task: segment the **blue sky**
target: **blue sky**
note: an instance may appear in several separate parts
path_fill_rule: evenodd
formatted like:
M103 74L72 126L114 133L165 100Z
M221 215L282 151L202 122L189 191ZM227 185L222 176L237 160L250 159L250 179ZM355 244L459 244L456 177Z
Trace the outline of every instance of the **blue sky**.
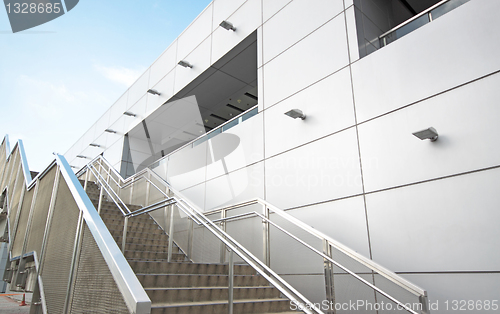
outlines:
M12 148L19 137L23 140L30 168L36 171L42 171L53 159L52 152L65 153L80 137L125 91L140 75L201 12L212 1L206 0L162 0L140 1L136 0L114 1L81 0L75 8L61 17L32 29L12 34L5 9L0 7L0 136L9 135Z

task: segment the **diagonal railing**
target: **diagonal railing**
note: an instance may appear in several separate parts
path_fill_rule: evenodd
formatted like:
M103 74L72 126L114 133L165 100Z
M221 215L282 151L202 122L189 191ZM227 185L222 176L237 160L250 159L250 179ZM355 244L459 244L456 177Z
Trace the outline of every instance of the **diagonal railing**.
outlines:
M345 313L344 305L355 301L358 310L364 306L365 312L395 310L411 313L428 313L426 292L402 278L263 200L257 199L203 213L148 167L126 180L99 155L74 176L68 163L59 155L45 170L32 180L25 178L29 173L22 142L18 143L9 155L5 139L0 147L0 154L6 151L7 159L0 158L0 180L4 201L0 204L8 210L10 253L10 268L4 277L21 290L34 291L34 299L44 313L52 312L65 313L82 306L91 299L95 310L110 306L126 313L150 313L151 303L122 253L126 247L128 220L144 214L151 215L168 235L168 261L172 261L172 249L175 243L189 260L196 263L224 263L229 265L228 296L228 312L233 313L235 268L239 264L249 265L290 300L290 308L309 313ZM104 198L114 202L125 217L121 251L99 216ZM92 204L77 178L85 181L84 188L90 180L101 186L97 211ZM103 300L101 295L90 288L96 280L105 280L115 288L112 297ZM306 277L296 272L307 273L307 278L320 278L309 284L296 281ZM127 204L142 205L140 209L132 211ZM99 277L85 271L89 266ZM315 301L318 297L327 303ZM291 286L288 280L295 280Z
M200 227L207 231L213 238L229 252L228 261L229 266L228 307L229 313L233 313L234 273L235 264L234 255L241 259L245 264L250 266L293 303L302 305L304 313L323 313L320 309L312 308L307 308L306 304L312 304L309 300L248 250L203 215L194 207L184 200L176 196L177 194L161 180L155 181L160 184L164 184L164 192L158 185L153 182L152 177L159 178L148 168L125 180L113 168L102 156L98 156L75 175L80 178L97 182L101 187L101 191L106 191L105 197L109 197L117 205L126 203L119 196L122 190L132 187L139 188L137 184L139 182L143 184L141 191L147 191L144 199L143 208L134 212L122 212L124 219L122 242L122 251L125 253L127 233L128 219L142 214L151 213L160 209L167 209L166 217L171 217L165 232L169 235L168 252L167 262L172 262L172 250L175 241L176 236L175 223L176 216ZM148 199L152 188L159 196L166 198L160 201ZM192 261L192 248L180 247L187 254L187 258ZM130 203L135 203L133 193L130 193ZM202 260L196 262L208 262ZM113 186L110 182L117 184Z
M471 0L443 0L407 20L381 35L379 37L380 46L383 47L391 43L417 29L424 25L429 23L447 13L462 5Z
M147 168L124 180L100 155L76 174L81 178L89 172L105 186L104 190L114 190L110 194L129 198L130 203L140 203L145 207L136 213L147 212L153 216L170 237L168 260L171 261L171 249L174 242L178 244L191 260L197 262L230 262L232 254L226 256L227 248L239 257L241 262L249 264L280 290L301 309L310 310L320 313L324 307L326 313L335 311L335 304L344 304L348 299L367 300L374 303L370 306L379 306L384 302L392 304L394 309L412 313L429 313L426 291L414 285L403 278L361 255L260 198L203 213L153 171ZM309 291L298 291L282 278L278 273L283 268L276 255L283 255L273 245L274 238L279 242L291 244L288 251L308 251L309 263L313 261L324 270L324 299L334 306L320 306L304 297ZM208 231L220 241L220 248L197 234L202 234L203 230ZM249 240L248 232L252 230L263 229L261 241ZM133 213L124 214L125 218L122 250L125 249L127 218L133 216ZM362 291L346 297L341 291L353 289ZM212 253L200 254L206 247L210 247ZM289 258L284 264L294 264L294 258ZM157 196L151 200L152 191L156 191ZM169 207L159 214L155 210ZM261 209L261 214L255 210L255 205ZM254 243L262 243L257 250ZM238 228L242 223L247 225L243 228ZM112 199L115 203L124 202ZM99 168L102 173L95 173ZM157 202L158 197L164 201ZM174 213L174 206L178 212ZM272 263L273 259L279 262ZM246 247L245 241L249 243Z

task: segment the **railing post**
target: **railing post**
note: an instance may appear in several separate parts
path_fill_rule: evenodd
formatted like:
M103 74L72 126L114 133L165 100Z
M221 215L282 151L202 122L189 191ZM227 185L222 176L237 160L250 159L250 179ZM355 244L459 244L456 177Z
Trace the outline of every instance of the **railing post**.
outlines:
M191 260L193 248L194 227L194 224L192 219L189 219L188 239L188 243L187 254L188 260Z
M221 240L220 247L220 262L221 264L225 262L226 255L226 245ZM226 217L227 213L226 209L222 209L224 210L221 210L221 219L227 218ZM221 226L220 226L223 231L226 232L226 223L223 219L221 222Z
M129 204L133 204L133 196L134 184L135 184L132 178L132 183L130 185L130 195Z
M334 284L333 281L333 267L331 262L324 258L324 269L325 281L326 299L329 304L335 304ZM323 238L323 253L329 257L332 257L331 247L327 240ZM328 308L330 309L326 312L330 314L335 312L335 306Z
M146 188L145 205L143 206L147 206L149 205L149 201L150 185L150 176L148 172L148 175L145 177L147 178L146 183Z
M129 217L125 217L124 220L123 234L122 239L122 253L125 254L126 240L127 235L128 221Z
M169 232L168 237L169 235L168 244L168 254L167 261L170 262L172 261L172 256L173 242L174 222L174 206L176 205L171 205L170 208L170 217Z
M421 313L424 314L429 314L430 312L428 304L428 297L426 292L425 295L423 295L419 296L419 300L422 305L422 308Z
M97 210L99 215L101 214L102 204L102 200L104 196L103 194L104 192L104 187L101 185L99 193L98 207ZM97 181L97 178L96 179Z
M63 313L69 313L71 308L72 302L72 297L74 290L76 278L79 259L79 255L81 246L83 232L83 228L84 220L82 211L80 211L78 221L75 238L73 249L73 254L72 258L68 283L65 303Z
M85 175L84 190L86 192L87 192L88 180L89 180L88 176L89 178L89 174L90 170L87 168Z
M263 225L263 256L266 266L270 267L270 230L269 223L266 219L262 221ZM269 209L264 203L263 208L263 214L265 218L269 219Z
M234 289L234 260L233 256L234 254L232 250L230 250L229 253L229 264L228 285L228 312L229 314L233 314L233 309Z

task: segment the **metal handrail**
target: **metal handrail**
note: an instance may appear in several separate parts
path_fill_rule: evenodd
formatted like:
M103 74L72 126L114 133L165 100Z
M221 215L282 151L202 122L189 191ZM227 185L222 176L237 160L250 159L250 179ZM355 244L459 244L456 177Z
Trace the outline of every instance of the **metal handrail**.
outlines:
M196 209L196 207L190 204L185 200L174 196L169 198L175 199L178 208L197 224L202 225L226 245L230 252L235 253L253 268L281 292L292 301L296 302L296 304L313 304L305 297L249 251L217 226L209 219ZM146 167L138 176L130 181L136 182L137 177L143 176L146 172L156 177L169 188L169 190L175 194L178 194L170 188L168 183L157 177L156 173ZM104 162L106 166L116 172L102 156L97 156L89 165L96 162ZM321 310L315 308L312 310L304 306L304 312L311 314L315 313L324 314ZM124 239L125 237L128 217L126 217L124 228ZM169 241L173 241L173 235L169 235ZM148 177L143 178L152 184ZM169 256L170 256L171 245L169 242ZM81 175L85 172L79 171L78 174ZM122 177L117 172L118 179ZM101 184L108 184L106 181ZM124 251L124 245L121 250ZM153 183L156 188L160 189ZM163 208L164 206L158 207Z
M120 252L118 246L94 207L91 201L71 169L70 165L66 161L63 156L56 155L56 159L60 169L61 173L65 179L72 194L78 206L83 213L83 216L115 280L120 291L123 295L126 303L135 313L146 313L150 311L151 301L125 258Z
M308 233L326 242L333 247L356 261L389 280L412 294L421 298L427 298L427 292L421 288L415 285L371 260L354 251L346 246L317 230L304 223L286 212L259 198L237 204L215 209L208 212L202 213L192 204L185 200L172 197L176 202L180 209L179 205L183 204L192 210L192 214L184 212L190 216L202 217L201 221L205 220L226 237L229 236L205 216L225 210L233 209L246 206L257 203L265 206L281 217ZM144 179L154 186L157 190L162 192L165 197L171 198L145 176L152 175L175 195L181 195L170 184L149 168L146 168L135 175L124 180L121 176L102 156L98 156L95 161L104 162L110 172L114 172L118 179L127 186L139 180ZM326 255L311 247L306 243L297 237L296 240L303 245L314 251L322 257L339 267L376 291L387 297L392 301L402 306L411 313L417 313L408 308L402 303L377 287L371 284ZM274 225L276 225L260 214L254 212L255 214ZM240 249L246 250L242 245Z
M423 296L427 294L425 290L408 281L400 276L358 253L330 237L306 224L289 214L266 201L259 198L250 200L205 212L205 215L209 215L233 209L244 207L254 204L260 204L266 206L281 217L310 234L321 240L325 240L333 247L367 267L383 276L404 289L417 296ZM229 219L233 217L239 217L245 214L231 216L224 219Z
M90 165L88 169L92 172L98 181L99 181L113 201L124 215L131 212L130 210L122 200L118 196L108 184L103 184L106 182L105 181L101 174L97 171L93 165ZM122 206L125 208L126 212L120 207ZM117 202L121 202L122 204L121 205ZM110 194L111 191L114 195ZM115 200L115 196L117 199L119 200Z
M185 206L186 210L191 210L196 217L200 218L201 223L218 238L233 252L234 252L239 256L274 286L292 301L297 302L296 297L300 298L304 302L300 302L300 304L313 304L298 291L289 284L270 268L257 258L249 251L217 226L209 219L202 214L198 212L183 199L178 200L178 205ZM323 312L319 309L313 308L318 313L323 314ZM278 284L278 282L289 290L291 291L289 292L283 289L284 288ZM306 308L302 309L307 313L313 313ZM294 293L295 297L291 295L290 292ZM240 251L245 254L246 255L241 254ZM262 270L256 266L260 266ZM182 204L180 203L186 203L186 205Z
M445 3L451 0L443 0L425 10L409 19L391 29L378 37L381 39L386 36L395 31L410 23L424 15L428 14L431 11Z
M145 168L147 168L151 167L154 164L166 159L170 156L183 149L190 146L191 145L195 142L206 136L209 136L209 134L213 133L222 128L226 125L229 124L255 109L258 108L258 104L253 107L243 112L229 120L219 125L215 128L201 135L171 152L152 163Z
M407 306L379 288L362 278L358 275L344 266L339 263L329 256L320 251L283 228L263 215L254 211L246 213L214 220L213 222L216 222L232 220L236 218L241 218L246 216L259 217L264 221L272 225L307 248L328 261L338 267L358 280L389 299L394 302L401 306L408 311L414 314L419 314Z
M224 210L247 206L251 204L259 203L265 206L283 218L287 220L303 230L320 239L328 242L331 246L357 261L358 262L376 272L414 295L424 299L423 303L427 297L427 292L421 288L382 266L358 253L330 237L306 224L289 214L266 201L259 198L249 201L245 201L239 204L235 204L213 210L202 214L205 217L210 214ZM169 190L178 195L180 194L171 185L171 184L162 179L158 174L148 168L147 168L152 175L167 186ZM190 205L191 207L195 208L195 206ZM424 307L427 305L423 304Z

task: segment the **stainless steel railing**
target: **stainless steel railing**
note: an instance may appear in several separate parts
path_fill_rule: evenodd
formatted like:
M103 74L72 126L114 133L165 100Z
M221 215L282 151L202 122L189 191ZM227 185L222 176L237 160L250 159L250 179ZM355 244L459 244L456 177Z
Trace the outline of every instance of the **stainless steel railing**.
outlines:
M304 313L323 313L320 309L308 309L305 304L312 304L309 300L248 250L241 245L228 234L223 231L185 200L177 197L175 192L153 172L148 168L127 179L123 179L102 156L98 156L75 175L86 180L96 179L102 190L109 191L114 189L100 173L95 173L97 167L109 177L117 176L113 181L118 185L114 188L121 189L132 187L138 188L135 183L140 182L146 185L141 191L147 191L145 198L145 207L134 212L122 213L125 218L124 222L122 242L122 251L125 251L126 243L128 219L144 213L150 213L161 208L169 208L166 216L171 218L166 232L169 236L167 262L172 261L172 250L176 236L174 226L175 205L181 220L188 221L207 231L229 251L229 272L228 303L229 313L232 313L233 303L235 255L255 270L286 297L296 304L302 304ZM148 202L148 198L151 186L166 199L161 201ZM115 199L118 195L117 190L108 194L116 205L124 201ZM164 184L165 192L150 179L155 176L158 182ZM191 248L184 249L188 258L192 257ZM92 173L93 177L89 178L88 173ZM132 192L129 199L133 199Z
M198 231L195 226L201 226L207 229L221 241L220 258L219 263L229 262L234 264L234 257L225 255L225 247L263 274L273 273L274 282L291 290L292 286L282 279L273 268L271 261L272 234L279 239L278 232L294 242L298 250L306 249L312 253L311 258L324 267L325 289L326 299L336 303L346 298L334 289L340 286L335 281L343 281L347 275L358 283L348 283L350 288L360 284L366 290L363 296L374 295L380 299L393 303L395 307L410 313L428 313L426 291L412 284L406 280L304 223L282 210L261 199L256 199L203 213L195 206L185 199L156 173L148 168L125 180L99 155L92 163L99 166L87 166L91 169L102 168L108 177L117 177L113 181L121 188L133 188L138 181L148 186L139 190L147 194L151 186L162 195L165 201L172 201L172 203L145 202L142 211L150 213L158 220L165 220L164 228L169 236L169 262L172 256L171 249L176 236L179 245L191 260L202 261L206 256L199 258L195 249L196 243L193 239ZM262 259L255 257L259 255L258 250L248 249L238 241L244 241L249 235L242 235L230 230L232 222L245 220L249 221L253 218L258 218L254 224L255 230L262 226ZM154 211L174 204L191 224L188 228L182 227L190 224L174 223L182 220L182 216L174 219L174 212L171 208L160 217L154 215ZM252 209L237 214L231 214L256 205L262 207L262 214ZM313 245L300 237L314 238L320 240ZM179 238L176 233L185 232L186 236ZM299 298L302 305L310 301ZM126 221L124 227L124 239L126 236ZM198 245L197 249L202 250L204 245ZM140 199L147 200L148 196L146 195ZM77 175L83 175L84 168ZM349 264L352 270L345 266L345 263ZM181 231L175 230L179 224ZM391 294L384 290L390 288ZM154 178L159 184L152 183ZM287 262L294 263L292 258ZM402 300L393 296L398 295ZM128 217L134 215L129 212ZM129 196L133 199L132 192ZM213 256L209 260L214 261Z
M434 20L447 13L470 0L443 0L427 9L393 28L380 36L379 35L380 46L383 47L392 42L400 38L422 26L433 21Z

